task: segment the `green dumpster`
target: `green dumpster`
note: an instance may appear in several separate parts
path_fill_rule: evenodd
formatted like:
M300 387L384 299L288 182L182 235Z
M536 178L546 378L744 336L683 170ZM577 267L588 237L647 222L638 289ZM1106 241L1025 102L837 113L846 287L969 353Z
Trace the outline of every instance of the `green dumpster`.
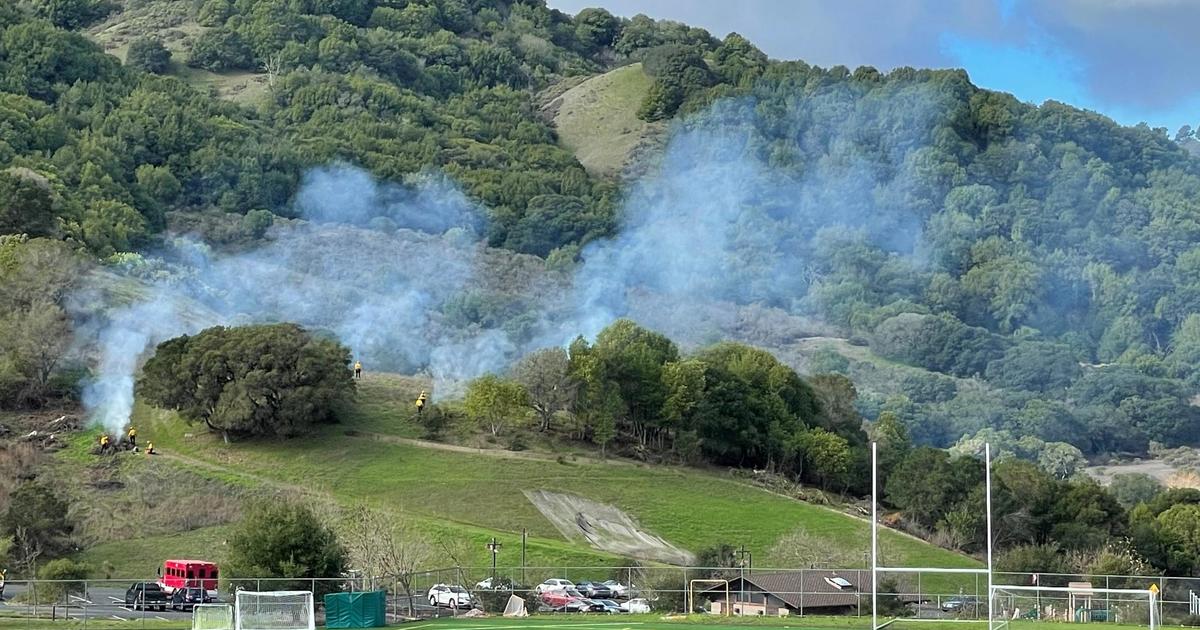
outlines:
M386 626L386 591L370 591L368 592L347 592L326 594L324 598L326 617L325 628L373 628Z

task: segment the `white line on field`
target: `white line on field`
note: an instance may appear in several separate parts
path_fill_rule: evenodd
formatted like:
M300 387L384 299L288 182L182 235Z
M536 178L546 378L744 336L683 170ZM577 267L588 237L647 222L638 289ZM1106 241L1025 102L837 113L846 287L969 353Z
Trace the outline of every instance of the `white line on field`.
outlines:
M511 629L550 628L588 628L621 626L625 627L644 624L641 622L625 623L623 622L594 622L590 623L550 623L530 625L517 625L501 624L466 626L454 626L455 630L478 630Z

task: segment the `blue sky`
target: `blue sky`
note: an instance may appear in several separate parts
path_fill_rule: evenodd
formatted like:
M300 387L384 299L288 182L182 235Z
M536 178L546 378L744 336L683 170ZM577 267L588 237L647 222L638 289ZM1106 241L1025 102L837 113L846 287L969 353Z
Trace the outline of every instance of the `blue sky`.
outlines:
M1021 100L1038 104L1051 99L1098 111L1128 125L1144 122L1173 134L1182 125L1200 126L1200 82L1196 79L1200 56L1200 0L548 0L551 6L572 14L587 6L601 6L626 18L641 12L657 19L672 19L705 28L720 38L733 30L747 37L775 59L801 59L824 67L871 65L884 71L899 66L965 68L978 86L1014 93Z

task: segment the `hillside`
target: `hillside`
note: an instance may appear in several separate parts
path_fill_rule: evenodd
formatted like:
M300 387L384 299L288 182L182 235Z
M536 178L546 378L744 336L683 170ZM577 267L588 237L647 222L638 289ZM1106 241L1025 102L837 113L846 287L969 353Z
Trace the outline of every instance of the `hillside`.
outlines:
M469 562L481 567L489 563L483 543L494 535L511 551L498 557L499 566L518 567L521 528L529 530L528 565L547 567L620 565L624 560L577 541L566 540L526 497L525 491L544 490L565 492L619 507L649 532L693 553L719 543L744 544L755 550L756 567L798 562L795 551L779 548L780 538L802 531L813 563L861 568L868 545L867 523L833 508L817 506L777 495L721 472L652 465L626 460L599 460L591 453L564 455L533 451L512 452L489 444L489 449L455 451L391 437L420 435L408 402L427 383L380 374L365 377L353 419L311 437L280 442L241 442L227 445L168 414L139 406L133 422L162 453L152 463L203 478L203 488L239 488L242 495L299 494L331 511L366 504L400 521L409 520L432 541L468 541ZM128 576L150 568L158 556L202 550L220 556L221 525L102 542L82 556L91 562L112 564L113 575ZM977 566L976 561L887 530L880 541L888 561L915 566ZM93 468L105 465L104 461L73 449L59 456ZM122 465L138 467L140 475L150 474L143 456ZM100 499L111 503L123 489ZM704 518L690 517L700 509Z
M1114 479L1112 491L1079 478L1085 464L1200 446L1200 164L1187 142L1062 103L1031 104L974 85L965 71L828 67L770 59L742 36L591 9L571 17L536 1L476 0L35 0L0 4L0 375L0 504L61 494L67 514L46 558L83 546L91 559L144 572L146 547L184 553L212 546L256 499L287 495L329 511L365 504L411 522L431 540L465 540L472 562L483 563L482 541L497 534L511 550L521 527L533 532L537 563L614 564L616 554L572 540L528 498L619 508L618 525L672 553L746 543L766 562L802 538L807 561L859 561L862 521L765 491L744 480L768 469L783 483L859 499L866 493L869 441L887 443L884 500L902 525L955 549L981 550L979 452L986 440L1002 455L996 501L1006 517L1005 559L1021 570L1103 571L1155 569L1190 574L1200 571L1200 547L1176 529L1199 516L1191 498L1141 478ZM159 343L223 325L241 342L309 339L335 358L330 380L345 386L353 361L365 360L370 375L355 405L273 416L247 391L228 393L241 405L185 405L159 387L161 406L234 416L233 444L135 398L135 384ZM120 435L131 420L156 439L161 457L100 459L88 454L97 432L39 435L62 413ZM429 389L446 443L430 444L408 412L416 389ZM899 562L970 562L909 538L890 537ZM532 401L539 359L548 366L552 402ZM239 362L260 384L287 373ZM306 435L308 421L337 413L343 422ZM237 376L219 374L207 394L245 385ZM0 542L32 516L13 507ZM269 337L257 327L282 323L292 332Z
M609 177L621 175L642 146L663 133L662 125L651 124L637 118L637 111L653 80L643 72L641 63L634 63L588 79L564 92L543 106L543 111L551 115L562 144L571 151L589 173Z

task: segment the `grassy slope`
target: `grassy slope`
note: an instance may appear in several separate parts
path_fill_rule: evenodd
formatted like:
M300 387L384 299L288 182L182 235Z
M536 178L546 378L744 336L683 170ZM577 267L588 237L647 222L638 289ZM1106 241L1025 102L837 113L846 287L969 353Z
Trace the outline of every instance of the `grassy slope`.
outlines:
M640 142L660 127L643 122L636 117L636 112L652 80L641 70L641 64L632 64L589 79L568 90L550 104L558 107L554 119L562 144L571 150L590 173L607 176L618 176Z
M693 551L721 542L744 544L756 551L756 565L771 565L768 551L781 536L800 527L815 539L846 556L860 556L867 551L868 523L835 511L778 496L714 473L681 468L586 460L564 463L533 454L518 459L477 452L452 452L381 439L373 434L417 435L407 406L420 381L384 376L365 378L356 411L345 426L328 426L319 436L285 441L265 440L227 445L180 422L171 414L138 406L136 420L142 434L156 443L166 457L201 475L206 470L226 483L262 484L346 505L363 504L416 519L415 524L434 538L449 536L472 541L478 565L487 559L481 543L494 534L515 552L522 527L530 532L529 564L546 566L617 565L620 559L566 541L523 496L523 489L565 490L617 506L628 512L648 530ZM891 532L883 532L883 544L891 562L919 566L974 566L970 559ZM500 566L515 566L520 554L500 554ZM96 554L120 554L103 549Z
M173 61L170 74L178 77L201 91L214 94L218 97L248 105L261 101L267 94L266 74L243 72L216 73L189 67L184 64L188 56L192 41L207 29L196 23L192 18L195 3L190 0L157 0L151 3L125 3L124 8L88 30L87 34L110 54L124 61L130 42L142 35L152 35L159 38L172 53Z
M85 550L77 558L90 566L96 578L110 578L105 569L111 567L111 578L148 578L156 575L156 569L162 566L162 560L169 558L202 558L220 562L225 560L225 545L231 528L227 526L213 526L185 532L129 539L105 543Z

